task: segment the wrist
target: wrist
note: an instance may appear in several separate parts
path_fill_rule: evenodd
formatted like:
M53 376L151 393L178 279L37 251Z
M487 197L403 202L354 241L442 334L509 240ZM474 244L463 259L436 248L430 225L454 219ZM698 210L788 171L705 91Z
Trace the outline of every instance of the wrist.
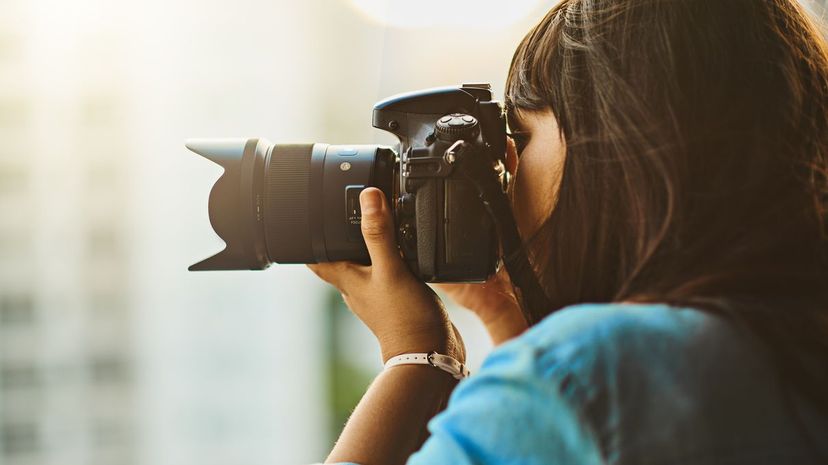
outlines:
M401 366L429 366L443 372L447 373L457 380L463 379L469 376L470 372L464 364L449 356L435 352L429 353L408 353L399 355L391 358L384 364L384 371Z
M448 341L435 341L430 342L420 341L408 341L401 343L397 342L392 344L381 345L382 362L385 364L392 358L400 355L414 353L430 353L435 352L441 354L448 355L456 359L462 363L465 363L465 357L458 353L452 346L453 344Z
M379 339L383 363L396 356L409 353L428 353L435 352L452 357L461 363L465 363L465 349L452 327L447 330L439 329L424 331L409 331L395 336L391 335Z

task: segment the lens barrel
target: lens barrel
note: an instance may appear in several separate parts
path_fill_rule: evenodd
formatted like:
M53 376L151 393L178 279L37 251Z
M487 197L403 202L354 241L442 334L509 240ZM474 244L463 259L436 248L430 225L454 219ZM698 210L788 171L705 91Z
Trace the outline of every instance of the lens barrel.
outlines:
M272 263L312 263L341 260L368 263L369 257L360 231L361 215L358 197L363 188L372 186L381 188L391 202L396 156L391 149L373 145L344 146L323 144L273 144L265 139L188 140L187 148L223 166L225 171L211 190L209 208L210 224L227 245L223 251L190 267L191 271L209 270L264 269Z

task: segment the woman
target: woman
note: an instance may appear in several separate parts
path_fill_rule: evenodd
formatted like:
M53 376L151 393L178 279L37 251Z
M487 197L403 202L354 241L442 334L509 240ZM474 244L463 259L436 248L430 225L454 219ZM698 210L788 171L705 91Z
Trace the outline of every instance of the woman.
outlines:
M449 286L450 295L479 314L496 342L510 341L491 353L480 372L459 385L443 413L437 415L457 382L446 373L429 366L400 365L381 372L351 417L328 460L366 464L408 464L759 463L825 463L828 445L828 47L796 0L563 0L526 36L515 53L506 85L506 106L514 140L508 156L519 156L512 201L518 226L552 307L520 309L498 279L483 286ZM362 193L363 232L374 266L339 263L312 266L314 271L341 291L347 304L377 336L385 361L398 354L434 351L464 360L464 346L434 293L408 273L396 250L389 208L375 188ZM524 313L540 323L525 331Z

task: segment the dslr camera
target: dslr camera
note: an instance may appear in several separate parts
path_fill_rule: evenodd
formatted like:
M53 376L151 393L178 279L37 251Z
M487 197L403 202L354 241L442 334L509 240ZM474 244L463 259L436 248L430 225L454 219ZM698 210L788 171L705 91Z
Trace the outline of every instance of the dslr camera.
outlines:
M500 229L493 206L509 205L505 195L509 174L505 168L506 133L502 105L492 99L490 84L466 84L399 94L374 105L372 126L394 134L400 142L395 148L377 145L274 144L265 139L188 139L186 147L222 166L225 171L213 186L209 199L209 217L214 230L227 243L224 250L188 268L192 271L209 270L264 269L272 263L314 263L345 260L366 264L371 263L361 232L360 192L367 187L381 188L393 212L399 249L410 270L425 282L482 282L499 267L498 233ZM511 211L505 211L512 236L516 238Z

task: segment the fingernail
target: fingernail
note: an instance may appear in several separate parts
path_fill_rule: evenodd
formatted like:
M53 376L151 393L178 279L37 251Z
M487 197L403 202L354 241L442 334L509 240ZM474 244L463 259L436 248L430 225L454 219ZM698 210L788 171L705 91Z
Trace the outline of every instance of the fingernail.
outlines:
M366 189L361 192L360 197L360 203L362 214L373 214L377 212L381 209L382 196L381 191L374 189Z

